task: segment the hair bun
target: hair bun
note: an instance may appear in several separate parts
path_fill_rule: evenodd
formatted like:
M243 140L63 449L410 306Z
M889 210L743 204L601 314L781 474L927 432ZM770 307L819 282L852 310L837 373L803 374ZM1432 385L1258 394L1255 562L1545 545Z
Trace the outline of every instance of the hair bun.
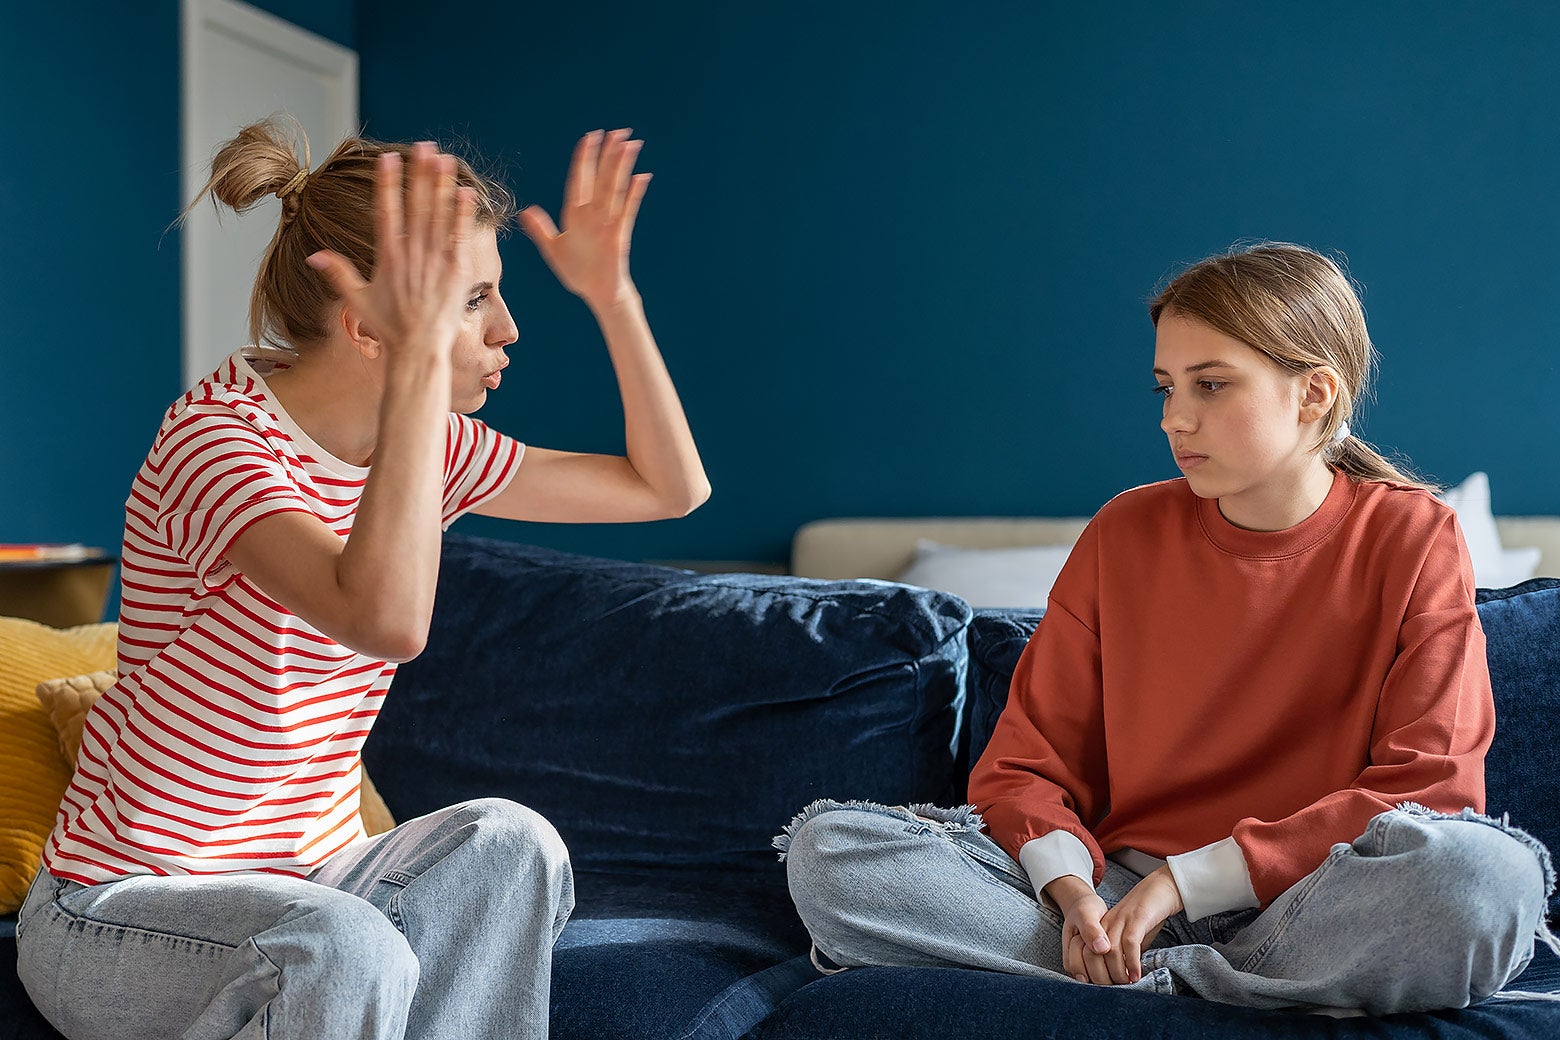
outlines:
M279 119L272 118L246 126L218 150L212 161L210 179L197 200L209 192L213 199L240 213L297 180L307 167L307 141L299 126L284 127ZM294 146L301 142L305 157L301 163Z

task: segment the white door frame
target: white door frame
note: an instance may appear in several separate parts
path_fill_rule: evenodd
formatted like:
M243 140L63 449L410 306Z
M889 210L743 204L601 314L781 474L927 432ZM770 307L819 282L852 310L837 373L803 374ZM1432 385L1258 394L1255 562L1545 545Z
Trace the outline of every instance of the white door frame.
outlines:
M207 180L211 155L222 139L204 140L213 125L231 126L228 137L242 125L288 107L285 90L277 106L275 92L254 100L263 109L240 111L213 96L223 94L211 88L228 71L213 65L212 41L244 47L258 59L286 70L283 78L310 77L328 100L327 127L306 127L316 162L344 137L358 132L358 54L275 16L234 0L181 0L181 204L186 204ZM192 211L181 236L182 387L212 372L219 358L247 340L241 331L248 318L211 305L213 279L218 259L232 259L233 235L222 236L212 207L208 203ZM276 220L274 205L239 218ZM253 275L253 258L244 257L245 264Z

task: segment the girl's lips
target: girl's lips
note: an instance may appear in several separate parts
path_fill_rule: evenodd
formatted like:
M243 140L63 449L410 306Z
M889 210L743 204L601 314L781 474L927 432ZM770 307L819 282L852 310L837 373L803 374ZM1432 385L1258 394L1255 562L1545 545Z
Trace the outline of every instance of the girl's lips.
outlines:
M1208 460L1208 456L1193 454L1182 454L1176 456L1177 465L1184 470L1194 468Z

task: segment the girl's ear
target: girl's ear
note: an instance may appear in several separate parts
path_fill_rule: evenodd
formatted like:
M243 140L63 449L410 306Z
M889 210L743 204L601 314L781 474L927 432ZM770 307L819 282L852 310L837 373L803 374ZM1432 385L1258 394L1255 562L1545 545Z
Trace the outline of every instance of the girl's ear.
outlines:
M1332 367L1323 365L1312 369L1305 378L1300 405L1300 421L1305 422L1313 422L1325 417L1337 401L1340 379L1336 371Z
M364 322L349 305L343 304L337 314L337 322L348 341L364 357L371 360L379 357L382 351L382 344L373 330Z

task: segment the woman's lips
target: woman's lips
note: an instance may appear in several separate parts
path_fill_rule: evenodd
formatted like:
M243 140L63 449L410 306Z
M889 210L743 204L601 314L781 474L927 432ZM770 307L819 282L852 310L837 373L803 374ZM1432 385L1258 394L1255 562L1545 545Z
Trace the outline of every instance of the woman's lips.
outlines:
M1179 467L1184 470L1195 468L1208 460L1208 456L1196 454L1179 454L1175 457Z

